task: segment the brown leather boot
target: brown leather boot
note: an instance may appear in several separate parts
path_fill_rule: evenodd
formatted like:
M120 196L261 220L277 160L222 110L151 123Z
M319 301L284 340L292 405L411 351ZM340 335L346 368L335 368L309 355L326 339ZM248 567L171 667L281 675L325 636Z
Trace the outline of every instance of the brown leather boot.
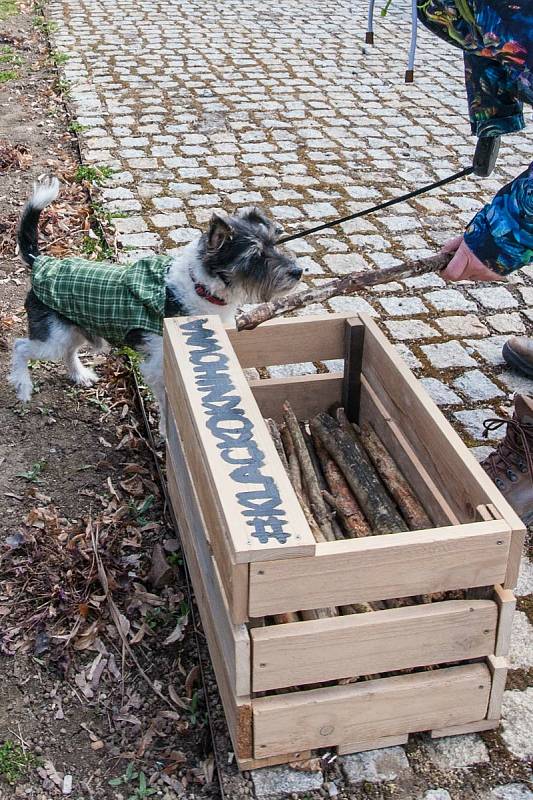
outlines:
M481 465L525 524L533 524L533 398L523 395L515 395L515 411L512 419L497 418L485 420L485 436L505 424L507 425L506 435L495 450Z
M518 370L529 377L533 378L533 338L525 336L518 337L513 336L504 344L502 354L508 365Z

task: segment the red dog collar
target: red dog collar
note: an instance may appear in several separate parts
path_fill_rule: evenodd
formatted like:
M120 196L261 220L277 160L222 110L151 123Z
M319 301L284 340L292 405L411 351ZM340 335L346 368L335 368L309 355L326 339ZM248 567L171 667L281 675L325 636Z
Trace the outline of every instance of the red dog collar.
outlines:
M200 283L195 283L194 288L197 295L211 303L216 305L223 306L227 304L225 300L217 296L210 293L206 286Z

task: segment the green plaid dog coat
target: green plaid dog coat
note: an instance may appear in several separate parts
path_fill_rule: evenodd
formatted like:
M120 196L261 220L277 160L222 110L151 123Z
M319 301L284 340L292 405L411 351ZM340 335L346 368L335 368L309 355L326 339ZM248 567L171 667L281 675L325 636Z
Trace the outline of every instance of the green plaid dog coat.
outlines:
M92 337L100 337L114 345L122 345L128 333L134 329L141 329L162 336L166 294L165 280L172 258L167 256L146 257L130 265L119 265L108 263L98 263L78 258L57 259L46 256L40 256L34 261L31 278L33 291L39 300L84 330Z

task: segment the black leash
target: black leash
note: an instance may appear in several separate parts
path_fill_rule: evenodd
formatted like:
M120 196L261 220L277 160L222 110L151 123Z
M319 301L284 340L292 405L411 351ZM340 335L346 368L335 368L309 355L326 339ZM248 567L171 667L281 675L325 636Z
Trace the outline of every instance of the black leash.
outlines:
M283 237L277 241L281 244L292 241L326 229L332 228L344 223L408 200L454 181L458 179L469 175L474 172L474 167L471 166L459 172L433 183L392 199L347 216L304 230L292 235Z
M450 176L400 196L355 213L309 229L305 229L298 233L283 237L277 241L281 244L292 241L320 231L332 228L349 221L406 201L456 180L472 174L481 177L488 177L494 168L499 148L500 140L498 136L486 137L478 139L472 165Z

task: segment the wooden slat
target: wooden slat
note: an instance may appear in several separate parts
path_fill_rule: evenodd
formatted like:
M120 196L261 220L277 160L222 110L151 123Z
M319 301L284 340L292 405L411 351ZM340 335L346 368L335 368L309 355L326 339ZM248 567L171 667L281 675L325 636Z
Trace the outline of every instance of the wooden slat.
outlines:
M344 352L344 337L345 321L349 314L326 314L268 321L255 329L237 332L234 327L227 327L228 337L243 368L276 365L343 358Z
M194 507L195 501L202 510L202 520L195 523L197 530L207 537L216 559L230 611L231 618L234 623L246 622L248 615L248 568L246 564L235 564L222 519L212 498L212 491L206 478L193 480L193 476L203 476L204 464L194 428L185 401L180 406L180 436L178 437L175 416L175 402L167 401L168 448L181 479L181 490L186 493L187 503ZM178 390L172 374L167 381L168 385L176 394Z
M337 746L337 755L343 755L372 750L376 749L380 749L403 745L408 742L408 734L396 736L388 736L380 737L370 741L368 740L352 743L348 743Z
M197 457L190 465L197 492L206 492L205 502L214 505L223 523L223 533L229 543L234 563L310 554L315 551L315 541L280 460L272 440L219 317L190 317L165 320L165 379L169 403L175 413L177 424L181 425L182 404L188 409L196 433ZM185 449L188 457L191 450L184 434Z
M459 525L460 521L448 502L421 462L412 446L400 428L393 419L366 378L362 375L361 382L360 424L369 422L374 428L422 503L426 511L435 525Z
M508 663L506 658L495 656L488 656L487 662L492 678L492 684L487 714L487 720L499 720L501 715L501 710L503 695L505 688L508 669Z
M251 665L251 642L247 627L243 624L236 625L231 622L227 602L220 584L220 580L214 561L202 532L202 522L201 514L193 498L180 488L183 484L183 475L174 463L170 451L167 455L167 470L169 493L178 524L181 544L186 557L202 619L206 616L212 617L212 622L228 674L230 688L235 695L250 695L251 691L250 669Z
M253 700L254 757L268 756L280 751L299 748L329 747L344 743L404 734L469 722L483 718L487 709L491 681L487 665L478 663L438 670L288 694Z
M393 348L370 317L362 315L366 327L364 351L363 372L393 418L408 438L432 478L441 489L446 499L463 522L474 520L476 506L492 502L513 530L524 530L521 521L443 415L398 356Z
M315 557L282 560L250 565L250 615L255 616L340 605L361 601L379 600L500 583L505 574L510 538L509 527L503 519L460 526L317 544Z
M343 375L338 373L321 373L318 374L251 381L249 385L263 416L281 421L283 416L283 404L285 400L289 401L298 419L307 419L326 409L333 404L340 402L342 397Z
M358 318L346 319L345 342L343 395L342 403L348 418L352 422L359 423L362 363L363 358L365 326Z
M430 731L431 738L440 738L467 734L486 731L494 729L499 726L499 720L485 719L480 720L459 725L452 725L447 727L434 729Z
M393 671L413 667L472 659L493 653L498 616L496 602L489 600L458 600L330 618L268 626L252 630L253 653L252 684L254 692Z
M257 769L289 763L305 761L312 757L312 751L306 750L287 754L258 759L256 758L245 758L247 759L236 758L238 767L241 771Z
M494 597L499 609L499 613L496 644L494 654L497 656L506 656L509 651L512 631L513 619L516 606L516 599L512 591L507 589L503 589L501 585L494 585Z
M243 759L252 757L252 705L249 697L236 697L234 688L238 680L235 675L230 676L226 659L220 645L221 641L218 634L208 601L208 589L204 581L203 573L197 560L194 548L189 548L188 553L184 547L202 623L203 629L205 633L221 699L224 709L229 732L232 740L236 755ZM169 492L174 498L173 504L180 500L171 462L168 464ZM185 538L189 543L192 537L186 533Z

